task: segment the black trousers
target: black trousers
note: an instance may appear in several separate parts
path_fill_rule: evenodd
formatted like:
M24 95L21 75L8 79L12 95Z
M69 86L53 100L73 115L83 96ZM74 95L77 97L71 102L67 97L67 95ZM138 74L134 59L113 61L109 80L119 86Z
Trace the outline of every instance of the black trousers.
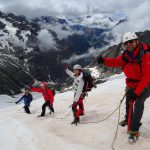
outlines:
M30 106L24 106L24 109L27 114L31 114L29 107Z
M45 116L46 108L47 107L49 107L50 111L52 111L54 114L54 110L53 106L51 106L49 101L46 101L42 106L42 111L41 116Z
M144 104L145 100L149 97L150 93L150 89L148 88L147 87L137 99L136 99L133 108L134 106L133 110L131 122L131 126L130 129L134 131L138 131L140 126L140 122L142 118L144 110ZM128 121L128 115L130 107L130 99L131 101L130 97L127 96L126 99L126 118Z

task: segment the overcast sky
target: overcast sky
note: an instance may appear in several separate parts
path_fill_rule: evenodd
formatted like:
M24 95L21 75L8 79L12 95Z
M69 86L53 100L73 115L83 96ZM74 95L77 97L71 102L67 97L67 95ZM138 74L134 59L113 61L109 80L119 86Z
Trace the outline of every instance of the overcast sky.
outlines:
M89 13L91 14L94 13L122 13L127 15L129 20L129 24L127 25L129 28L133 28L136 30L134 31L148 28L150 25L150 18L149 20L150 14L150 0L98 0L0 0L0 10L4 11L5 12L10 12L14 13L18 15L22 14L28 17L35 17L44 15L49 16L49 15L56 16L63 15L67 16L69 15L73 16L77 16ZM124 27L122 28L126 28L128 27Z
M124 12L126 13L132 11L136 8L140 7L141 4L147 2L147 3L150 7L150 3L149 0L102 0L0 0L0 10L7 12L12 12L16 14L21 14L25 15L29 17L34 17L44 15L80 15L84 14L88 12L93 13L107 13Z
M44 15L47 16L59 16L63 15L68 16L77 16L89 13L91 14L94 13L121 13L125 14L128 18L128 22L121 25L113 31L114 31L114 35L117 35L119 40L123 33L130 31L141 31L150 30L150 0L97 0L0 0L0 10L6 12L11 12L16 14L17 15L24 15L31 18Z

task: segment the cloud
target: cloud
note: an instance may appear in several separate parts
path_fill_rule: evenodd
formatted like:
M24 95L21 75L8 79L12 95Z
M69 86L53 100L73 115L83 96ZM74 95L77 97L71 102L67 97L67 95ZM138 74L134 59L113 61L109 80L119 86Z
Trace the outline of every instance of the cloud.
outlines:
M34 17L44 15L72 15L70 16L78 15L78 16L83 14L92 13L106 13L125 12L132 11L132 9L136 8L144 2L148 2L148 0L127 0L123 1L117 0L109 0L105 1L101 0L68 0L42 0L12 0L1 0L1 6L0 8L4 11L9 11L18 14L23 14L29 17Z
M80 34L80 35L85 33L82 31L74 31L70 30L69 26L68 29L66 25L65 28L66 26L66 30L62 29L62 26L60 25L53 26L48 24L44 24L40 26L42 27L42 28L54 31L57 35L57 38L60 40L68 38L68 36L70 36L74 34Z
M62 60L63 63L69 63L69 64L79 60L82 59L90 57L95 57L99 55L101 51L102 52L104 49L105 48L100 49L96 49L92 47L93 48L91 48L85 53L80 55L76 55L74 54L68 59Z
M57 34L57 38L61 40L66 38L71 35L74 34L72 31L67 30L63 30L61 25L52 26L47 24L45 24L41 26L43 27L41 28L48 29L53 31Z
M116 0L108 0L106 1L100 0L67 0L17 0L1 0L0 4L0 8L2 11L9 12L7 11L14 13L18 15L20 14L25 15L30 18L44 15L47 16L79 16L85 14L106 13L122 13L126 15L127 15L128 22L125 23L120 25L114 29L113 30L113 34L116 38L115 44L117 44L122 41L122 37L125 32L132 31L136 32L138 31L142 31L150 29L150 18L149 20L150 12L149 10L150 6L150 1L148 0L122 0L124 1ZM44 33L39 34L40 42L41 40L41 45L44 47L55 47L55 42L52 37L48 32L44 31L42 32ZM58 38L61 39L66 37L72 33L66 32L64 32L58 28L57 28L55 29L59 36ZM45 40L49 42L47 43L41 38L43 34L44 34L49 38ZM83 54L82 57L86 57Z
M74 33L68 30L63 30L62 31L61 26L56 26L51 29L57 34L58 39L62 40L63 39L64 39L73 34L74 34Z
M137 32L141 31L150 30L150 18L149 20L150 12L149 10L150 6L150 2L148 1L143 1L143 3L142 3L136 7L131 9L131 10L126 12L127 17L128 21L125 23L121 24L113 30L113 34L116 38L116 43L118 43L122 41L122 37L124 33L131 31L132 32Z
M15 13L15 14L19 15L20 14L25 15L28 17L35 17L44 15L47 16L51 16L49 15L56 16L64 16L62 15L69 16L77 16L90 13L90 14L95 13L115 13L122 12L127 15L128 19L129 22L127 24L123 25L118 28L117 32L122 33L123 33L129 30L140 31L138 30L143 30L149 27L150 21L149 17L150 15L149 7L150 9L150 4L149 0L126 0L122 1L118 0L108 0L106 1L100 0L89 0L59 0L14 0L1 0L0 4L0 8L2 11Z
M56 50L56 44L53 37L48 31L49 30L44 29L40 31L37 37L38 41L38 45L41 51L45 51L43 52L50 50Z

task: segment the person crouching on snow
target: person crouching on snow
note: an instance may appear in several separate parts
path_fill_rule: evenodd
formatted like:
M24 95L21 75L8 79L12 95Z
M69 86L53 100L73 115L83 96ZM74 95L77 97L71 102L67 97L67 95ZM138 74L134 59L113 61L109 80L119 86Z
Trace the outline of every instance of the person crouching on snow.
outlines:
M46 82L41 82L39 85L34 87L34 86L35 85L31 86L31 89L32 91L42 93L42 94L44 98L45 102L42 106L42 110L41 115L37 116L40 117L44 117L45 116L46 108L47 107L49 107L50 111L50 113L53 112L54 113L53 103L54 101L54 96L50 88L47 87Z
M66 65L65 66L66 72L70 77L74 79L73 87L74 97L74 98L72 106L73 116L74 114L74 119L71 124L76 124L80 122L80 118L78 118L82 115L84 115L84 107L83 100L85 96L86 95L82 92L84 87L84 82L83 78L82 67L80 65L76 64L73 68L73 72L72 72L67 68L70 66Z
M30 92L30 88L29 87L25 87L25 93L19 100L14 103L18 104L20 101L24 100L24 105L26 106L23 107L25 111L27 114L31 114L29 107L30 107L30 104L33 99L33 98Z

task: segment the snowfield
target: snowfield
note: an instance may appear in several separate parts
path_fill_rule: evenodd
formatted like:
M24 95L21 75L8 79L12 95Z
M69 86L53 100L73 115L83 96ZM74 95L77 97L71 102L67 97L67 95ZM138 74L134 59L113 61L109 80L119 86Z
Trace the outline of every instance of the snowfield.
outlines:
M72 114L69 114L71 110L67 108L72 104L73 94L71 91L63 93L57 94L55 97L55 104L54 102L55 113L50 116L48 110L45 118L37 118L41 111L41 106L43 102L43 98L41 96L34 94L35 99L32 103L30 108L31 108L32 115L25 114L22 108L23 104L16 105L12 103L8 103L6 108L4 101L8 102L12 101L13 102L18 99L20 95L15 98L11 98L5 95L0 96L0 105L1 103L0 112L0 150L112 150L111 146L114 138L117 125L118 111L112 116L108 119L103 122L97 123L87 123L94 121L99 121L103 119L113 112L119 104L124 94L125 84L124 80L124 76L120 75L116 75L105 83L98 85L98 87L90 92L88 97L85 100L85 115L81 117L81 123L77 126L70 124L73 119ZM119 127L117 138L114 145L115 150L149 150L150 148L150 99L147 99L145 106L145 110L144 115L142 121L143 125L141 128L141 135L138 142L132 145L128 144L128 137L126 127ZM125 99L121 107L121 119L123 118L125 110Z

